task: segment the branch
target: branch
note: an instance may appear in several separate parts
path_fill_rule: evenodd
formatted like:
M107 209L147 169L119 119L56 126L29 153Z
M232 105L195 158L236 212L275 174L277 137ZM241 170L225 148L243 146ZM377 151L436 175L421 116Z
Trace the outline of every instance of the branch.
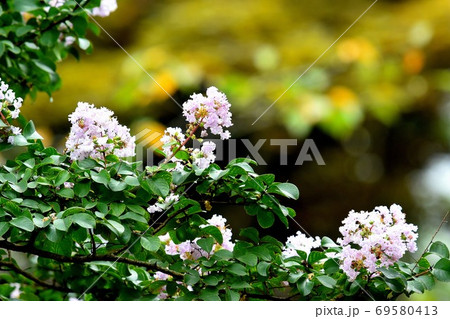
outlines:
M119 257L110 254L97 256L90 255L82 256L77 255L73 256L65 256L42 250L38 249L34 247L22 246L16 245L3 240L4 241L0 241L0 248L20 252L26 253L34 255L45 258L52 259L59 262L80 264L88 262L99 261L108 261L127 264L136 266L143 267L150 270L163 272L175 278L181 279L185 276L183 274L178 272L161 267L157 265L146 262L124 257Z
M291 297L294 297L292 296L287 298L273 296L269 295L257 294L248 293L244 293L244 295L248 297L262 299L275 301L279 301L290 300Z
M94 235L91 229L89 229L89 231L91 242L92 255L95 256L96 256L96 245Z
M420 260L423 256L428 250L428 249L433 242L433 241L437 234L440 230L443 225L446 221L448 214L449 216L450 211L447 211L447 212L441 221L440 224L435 232L432 237L430 241L426 247L424 251L420 257L415 264L412 270L413 272L416 267L417 267Z
M29 273L28 273L20 268L18 266L11 262L0 261L0 266L2 266L6 267L15 272L23 276L39 285L43 287L67 293L72 291L71 290L65 287L57 286L53 285L41 280L38 278Z

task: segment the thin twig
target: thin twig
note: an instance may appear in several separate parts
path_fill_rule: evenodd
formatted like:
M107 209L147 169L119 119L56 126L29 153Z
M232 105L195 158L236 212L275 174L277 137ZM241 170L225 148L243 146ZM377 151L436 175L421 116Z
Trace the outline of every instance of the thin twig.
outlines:
M91 228L90 230L89 228L89 232L91 241L91 247L92 255L95 256L96 256L96 245L94 235Z
M416 267L417 267L420 260L423 256L428 250L428 249L433 242L433 241L437 234L440 230L442 226L446 221L448 214L449 216L450 211L447 211L447 212L441 221L439 226L433 235L430 241L426 247L424 251L420 257L415 264L412 270L413 272Z

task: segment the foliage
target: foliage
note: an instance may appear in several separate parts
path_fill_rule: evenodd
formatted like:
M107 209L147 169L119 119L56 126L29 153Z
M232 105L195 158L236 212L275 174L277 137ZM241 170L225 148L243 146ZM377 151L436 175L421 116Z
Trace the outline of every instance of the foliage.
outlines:
M10 272L1 275L0 294L2 299L8 299L14 288L10 283L19 282L21 294L16 297L25 300L60 300L75 296L88 300L150 300L165 298L183 300L231 300L270 299L323 300L369 299L369 295L378 300L394 299L403 294L421 293L433 288L435 280L450 281L450 265L448 249L442 242L435 242L416 265L398 261L393 267L377 269L379 276L360 275L353 283L341 270L338 255L342 248L325 236L321 241L321 249L308 253L298 250L298 256L285 258L282 253L284 245L269 235L261 238L256 228L242 229L232 251L221 249L197 259L185 259L166 253L165 246L158 236L168 233L174 243L201 238L197 243L206 251L223 240L214 227L205 227L208 211L216 211L216 203L225 201L230 205L244 205L247 214L255 217L262 228L272 227L275 216L286 225L295 212L280 202L281 197L298 199L298 189L293 184L276 182L272 174L257 175L252 167L255 163L248 159L238 159L231 162L223 169L213 163L205 169L187 165L182 171L174 170L176 163L167 163L141 171L138 164L110 156L105 161L90 159L70 161L67 155L58 153L54 148L43 146L41 142L29 140L28 150L13 161L9 161L0 169L0 251L1 255L0 266ZM158 214L150 214L145 208L160 197L166 197L171 192L176 192L180 199L165 211ZM35 257L29 259L31 270L23 271L11 255L11 251L23 252ZM437 261L432 261L431 256L439 257Z
M91 42L86 38L88 31L98 34L100 29L88 18L88 11L99 6L102 0L88 0L78 1L80 5L75 1L66 1L60 6L49 6L50 1L30 0L8 0L2 2L0 6L0 70L6 82L13 83L13 88L20 96L25 97L28 93L34 98L40 90L50 95L61 86L60 78L56 71L56 63L64 59L70 54L78 58L79 51L92 52Z
M73 147L65 153L44 146L32 123L25 120L12 106L16 101L9 92L8 103L2 101L2 149L13 147L27 147L24 152L0 167L0 269L7 271L0 274L0 299L43 300L62 300L74 298L89 300L354 300L366 299L392 300L403 294L407 296L433 289L435 281L450 282L449 250L443 242L433 242L415 265L398 261L370 272L362 271L354 278L348 276L341 264L343 247L327 237L314 240L299 236L305 240L301 249L292 245L296 239L290 239L286 245L271 236L262 236L257 228L239 229L239 239L232 239L230 229L218 215L206 218L220 210L220 205L243 206L247 214L255 218L262 229L271 228L278 219L286 228L296 212L283 204L283 198L297 200L300 193L294 184L276 181L274 174L259 175L254 170L255 162L249 159L234 159L224 167L215 164L214 145L205 141L201 149L189 148L188 141L202 139L195 132L219 134L223 140L229 138L229 132L223 129L232 125L230 107L225 95L214 88L209 88L206 96L194 95L183 107L189 123L186 135L179 129L167 128L163 148L167 160L159 165L140 169L142 163L129 161L119 156L121 150L134 144L134 140L107 109L101 109L95 118L73 117ZM81 50L90 50L90 45L85 36L88 29L97 30L87 19L87 13L73 1L67 0L60 6L48 7L49 1L25 0L10 0L0 5L0 65L7 70L5 79L19 96L32 95L41 90L50 94L59 86L59 78L55 72L55 63L69 54L78 55L67 37L75 37ZM101 131L99 118L112 127L100 137L88 130L93 127ZM81 5L88 9L97 7L101 2L85 0ZM12 129L15 119L21 127L20 132ZM73 154L82 143L83 154ZM18 259L27 256L25 268ZM357 263L350 268L362 268ZM60 29L63 22L68 27Z

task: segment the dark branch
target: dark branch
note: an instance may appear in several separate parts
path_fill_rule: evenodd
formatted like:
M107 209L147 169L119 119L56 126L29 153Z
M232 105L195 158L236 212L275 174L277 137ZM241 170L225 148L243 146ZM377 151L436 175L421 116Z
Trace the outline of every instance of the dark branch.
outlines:
M11 262L0 261L0 266L2 266L8 268L13 271L23 276L41 286L47 288L67 293L72 291L71 290L65 287L57 286L53 285L41 280L38 278L29 273L28 273L20 268L18 266Z
M6 241L0 241L0 248L35 255L40 257L52 259L59 262L80 264L89 262L98 261L108 261L127 264L136 266L143 267L150 270L163 272L175 278L181 279L184 277L183 274L164 268L157 265L142 261L132 259L124 257L118 257L110 254L97 256L90 255L82 256L77 255L73 256L65 256L42 250L32 247L16 245Z

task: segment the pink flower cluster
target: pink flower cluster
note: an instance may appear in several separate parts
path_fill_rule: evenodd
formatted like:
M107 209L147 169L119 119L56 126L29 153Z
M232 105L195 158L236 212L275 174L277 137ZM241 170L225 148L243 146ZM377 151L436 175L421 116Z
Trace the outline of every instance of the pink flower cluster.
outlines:
M202 170L206 168L217 159L214 153L216 147L215 143L208 141L204 142L200 149L187 148L185 145L189 139L196 139L195 133L201 128L201 137L206 137L208 128L211 133L220 135L221 139L228 139L230 136L230 132L223 129L232 126L231 118L230 105L224 93L220 92L214 87L209 87L207 91L206 97L201 94L193 94L189 100L183 104L183 113L189 123L186 134L178 127L174 128L170 127L166 129L160 142L164 143L162 148L167 159L176 163L175 170L180 171L184 169L184 164L192 163ZM175 154L180 151L186 151L189 155L189 160L177 158Z
M0 125L0 143L6 141L11 144L15 143L14 142L14 136L21 134L21 130L20 128L10 124L8 120L13 119L17 119L19 116L23 101L22 97L17 97L14 91L8 87L10 86L4 82L0 79L0 110L1 114Z
M159 140L163 143L164 143L163 147L163 151L167 157L172 157L172 161L178 161L180 160L172 156L174 155L173 152L178 150L185 150L185 146L179 146L185 141L186 137L182 132L181 128L177 127L176 128L168 127L165 131L163 137Z
M389 267L399 260L407 251L414 252L418 249L416 244L417 236L417 226L405 222L405 215L399 205L394 204L389 208L382 206L376 207L373 211L369 212L364 211L360 212L351 211L346 219L343 220L343 225L339 229L343 237L338 239L338 243L342 245L343 249L340 257L342 261L341 268L347 275L351 281L355 280L357 276L361 273L372 275L377 275L377 268L382 267Z
M130 130L125 126L119 124L112 111L104 107L100 108L96 108L88 103L79 102L75 112L69 115L69 120L72 125L70 133L66 143L66 148L72 160L81 160L86 158L103 159L109 155L115 155L121 158L135 156L135 137L130 136Z
M308 237L304 234L299 231L295 235L288 237L285 247L283 248L282 255L286 258L296 256L298 256L297 250L302 251L309 254L312 249L320 247L321 243L321 240L317 235L316 238Z
M156 271L153 277L157 281L163 281L168 280L172 278L173 277L169 275L159 271ZM166 291L166 287L165 285L160 288L159 287L159 292L157 296L157 299L160 300L164 300L168 298L169 296L167 292Z
M194 126L199 125L203 130L201 136L203 137L207 136L207 128L213 134L219 135L224 140L230 138L230 132L223 129L232 126L231 118L230 105L225 94L221 92L215 87L209 87L206 92L206 96L199 94L193 94L190 99L183 104L183 113L186 118L186 120Z
M118 6L117 5L117 1L115 0L101 0L100 5L99 7L93 8L91 13L94 17L95 16L105 17L110 15L110 13L116 10ZM47 4L51 7L58 7L56 8L63 6L66 2L68 0L49 0Z
M196 242L201 238L197 238L191 241L190 240L177 244L173 242L168 234L160 236L160 241L166 244L165 250L166 254L171 255L179 255L182 260L190 259L191 260L195 260L201 257L208 257L218 250L223 249L227 250L232 251L234 247L234 243L232 241L232 231L226 227L226 219L221 216L217 215L213 215L211 219L207 220L208 224L203 227L205 227L210 225L215 226L220 230L223 238L223 244L215 243L213 246L212 250L209 252L203 250Z

